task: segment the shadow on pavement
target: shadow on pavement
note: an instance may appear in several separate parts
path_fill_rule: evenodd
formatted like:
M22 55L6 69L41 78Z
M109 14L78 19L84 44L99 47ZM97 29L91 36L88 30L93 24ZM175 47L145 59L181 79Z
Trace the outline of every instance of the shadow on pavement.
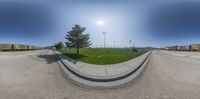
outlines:
M75 64L81 59L84 57L88 57L87 56L81 55L78 57L76 57L76 54L66 54L68 55L64 54L66 55L58 54L54 54L50 55L44 54L46 55L37 55L37 58L42 59L43 59L48 63L46 64L50 64L58 61L58 59L57 55L60 56L62 56L62 59L67 60L72 63Z
M48 63L46 64L50 64L58 61L57 58L56 54L51 54L53 55L37 55L38 58L43 59Z

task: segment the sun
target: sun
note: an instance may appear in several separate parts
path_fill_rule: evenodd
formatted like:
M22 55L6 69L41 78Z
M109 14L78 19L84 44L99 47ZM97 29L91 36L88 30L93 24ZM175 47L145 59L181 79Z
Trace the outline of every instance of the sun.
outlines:
M104 21L102 20L97 20L97 24L100 25L104 25Z

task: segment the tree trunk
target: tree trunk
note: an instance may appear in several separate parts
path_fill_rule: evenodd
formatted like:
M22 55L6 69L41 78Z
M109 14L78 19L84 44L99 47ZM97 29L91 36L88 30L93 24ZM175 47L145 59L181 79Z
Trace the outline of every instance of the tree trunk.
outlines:
M77 34L77 57L79 57L79 36Z
M77 57L79 57L79 47L77 45Z

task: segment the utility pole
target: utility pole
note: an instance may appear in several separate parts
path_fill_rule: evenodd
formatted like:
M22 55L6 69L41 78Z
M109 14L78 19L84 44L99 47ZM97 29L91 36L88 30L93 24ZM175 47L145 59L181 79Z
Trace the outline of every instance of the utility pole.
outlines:
M115 45L116 41L113 41L114 45L114 49L115 47Z
M104 39L104 49L106 45L106 34L108 33L104 32L103 31Z

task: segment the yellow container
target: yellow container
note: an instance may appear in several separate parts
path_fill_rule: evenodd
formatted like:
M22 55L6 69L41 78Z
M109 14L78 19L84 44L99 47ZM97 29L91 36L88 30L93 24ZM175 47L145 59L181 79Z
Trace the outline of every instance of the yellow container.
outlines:
M12 50L12 44L0 44L0 50Z
M27 50L27 45L20 45L20 50Z
M200 44L192 44L191 47L192 51L200 51Z
M13 50L20 50L20 45L18 44L13 44Z
M29 50L34 50L34 46L30 45L29 46Z

